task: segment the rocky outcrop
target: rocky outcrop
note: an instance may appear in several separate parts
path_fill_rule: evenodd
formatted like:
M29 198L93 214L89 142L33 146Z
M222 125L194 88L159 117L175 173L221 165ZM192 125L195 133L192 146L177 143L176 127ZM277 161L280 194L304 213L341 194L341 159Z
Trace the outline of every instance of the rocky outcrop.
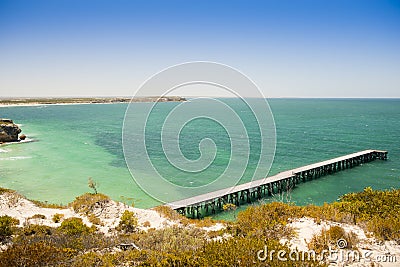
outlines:
M0 143L7 142L13 142L18 141L18 135L21 131L21 130L18 125L14 124L12 120L8 119L0 119Z

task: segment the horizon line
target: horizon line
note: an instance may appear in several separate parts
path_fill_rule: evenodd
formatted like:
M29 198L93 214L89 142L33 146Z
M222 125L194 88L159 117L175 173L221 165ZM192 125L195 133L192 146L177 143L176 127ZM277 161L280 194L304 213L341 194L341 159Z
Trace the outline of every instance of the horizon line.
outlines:
M157 97L181 97L190 99L191 98L230 98L234 99L239 97L223 96L214 96L210 95L206 96L180 96L176 95L166 96L157 96L150 95L146 96L0 96L0 100L3 99L11 100L26 99L35 99L58 98L62 99L79 98L134 98ZM246 96L242 98L273 99L400 99L400 96L396 97L338 97L321 97L317 96L299 97L295 96L285 97L264 97L266 98L258 97Z

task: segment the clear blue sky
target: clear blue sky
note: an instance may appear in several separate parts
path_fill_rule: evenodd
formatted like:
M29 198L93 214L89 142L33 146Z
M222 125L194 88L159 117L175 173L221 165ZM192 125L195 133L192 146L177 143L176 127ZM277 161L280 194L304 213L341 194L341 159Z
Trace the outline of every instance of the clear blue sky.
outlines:
M131 95L145 79L164 68L183 62L197 60L214 61L230 65L242 71L256 82L267 97L400 97L400 1L341 0L327 1L289 0L261 1L182 1L74 0L0 0L0 96L92 96Z

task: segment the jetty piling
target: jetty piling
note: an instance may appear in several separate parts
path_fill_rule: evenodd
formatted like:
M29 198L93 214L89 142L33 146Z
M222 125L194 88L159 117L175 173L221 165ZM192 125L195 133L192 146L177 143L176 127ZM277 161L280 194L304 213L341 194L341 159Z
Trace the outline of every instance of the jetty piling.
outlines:
M388 151L374 150L365 150L359 152L297 168L279 173L273 176L242 184L232 187L215 191L165 204L183 215L194 218L200 218L211 213L214 214L219 211L223 210L223 205L230 203L239 206L246 203L251 203L264 197L276 194L280 194L285 191L289 191L301 182L304 182L351 168L373 161L377 159L382 160L387 160Z

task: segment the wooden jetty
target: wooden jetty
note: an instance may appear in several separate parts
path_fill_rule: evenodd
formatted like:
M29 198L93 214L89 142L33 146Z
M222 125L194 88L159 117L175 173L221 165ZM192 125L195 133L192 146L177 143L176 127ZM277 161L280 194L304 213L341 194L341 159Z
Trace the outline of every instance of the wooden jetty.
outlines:
M387 160L388 151L374 150L365 150L359 152L328 160L279 173L273 176L238 185L233 187L219 190L166 204L168 206L186 216L197 218L203 217L211 212L212 215L223 209L223 205L229 203L233 204L237 206L244 203L250 203L255 200L261 199L265 196L269 196L287 191L295 187L297 183L303 182L327 175L373 161L377 159L383 160Z

